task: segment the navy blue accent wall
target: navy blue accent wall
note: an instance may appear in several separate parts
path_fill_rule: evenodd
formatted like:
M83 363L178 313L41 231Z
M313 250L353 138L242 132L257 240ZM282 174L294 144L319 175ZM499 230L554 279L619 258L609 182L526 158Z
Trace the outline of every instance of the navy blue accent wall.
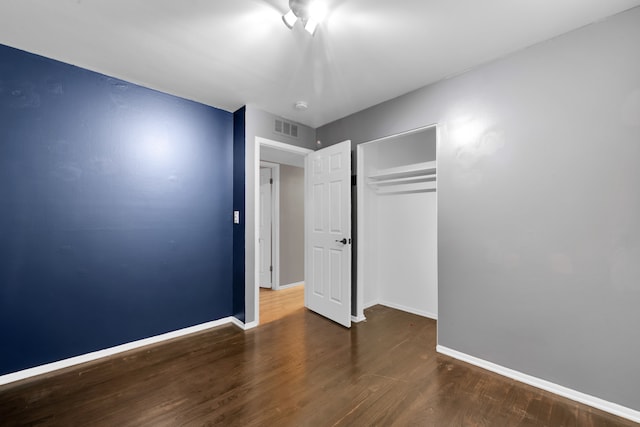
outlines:
M234 148L233 152L234 162L233 195L233 202L234 210L240 211L240 224L234 224L233 239L233 279L234 285L233 304L234 316L244 322L245 320L245 138L246 108L244 107L234 113Z
M89 71L0 45L0 375L233 315L234 311L233 254L233 114L158 92Z

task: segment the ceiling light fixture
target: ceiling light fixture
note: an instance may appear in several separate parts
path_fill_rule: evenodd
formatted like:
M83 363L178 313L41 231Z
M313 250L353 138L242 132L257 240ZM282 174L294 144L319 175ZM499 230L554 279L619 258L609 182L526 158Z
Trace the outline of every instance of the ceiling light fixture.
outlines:
M282 17L284 24L291 30L294 26L298 19L309 34L314 35L317 28L326 15L327 11L326 5L320 0L289 0L289 6L290 10L284 15Z
M304 111L308 109L308 103L305 101L298 101L294 103L294 108L299 111Z

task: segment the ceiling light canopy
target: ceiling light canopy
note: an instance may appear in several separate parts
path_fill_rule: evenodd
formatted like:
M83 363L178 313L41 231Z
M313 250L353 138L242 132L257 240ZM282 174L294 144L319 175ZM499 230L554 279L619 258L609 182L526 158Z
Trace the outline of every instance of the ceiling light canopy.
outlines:
M296 110L301 111L306 111L308 108L308 103L305 101L301 101L303 100L295 102L294 107Z
M296 22L299 20L307 32L313 36L318 26L326 16L327 10L325 3L320 0L289 0L289 6L290 10L284 15L282 16L282 20L289 29L292 29Z

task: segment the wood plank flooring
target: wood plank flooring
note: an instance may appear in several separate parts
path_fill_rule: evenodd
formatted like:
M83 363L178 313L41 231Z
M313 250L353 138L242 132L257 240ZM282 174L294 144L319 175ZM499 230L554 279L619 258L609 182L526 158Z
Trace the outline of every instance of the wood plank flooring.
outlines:
M291 288L274 291L270 289L260 289L260 324L264 325L273 321L281 319L297 312L301 310L305 310L304 305L304 286L297 286Z
M0 426L40 425L45 426L400 426L632 426L636 424L435 353L436 321L379 306L366 310L367 321L346 329L302 308L245 332L233 326L226 326L72 368L42 377L0 387Z

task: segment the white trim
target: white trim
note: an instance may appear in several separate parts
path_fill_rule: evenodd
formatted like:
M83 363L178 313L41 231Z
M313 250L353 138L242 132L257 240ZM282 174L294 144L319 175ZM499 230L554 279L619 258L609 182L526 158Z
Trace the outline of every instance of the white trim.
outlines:
M256 137L256 142L261 145L277 149L283 151L304 156L314 151L313 150L289 144L267 139L259 137Z
M304 285L304 281L300 281L300 282L291 283L286 285L279 286L279 289L277 290L281 290L299 286Z
M258 326L258 322L257 321L253 321L245 324L244 329L247 330L252 329Z
M538 388L575 401L607 412L630 420L636 422L640 422L640 411L639 411L586 394L548 381L483 360L449 348L441 345L437 345L436 351L454 358L496 373L515 380Z
M364 318L364 310L372 306L364 304L364 271L366 258L364 252L364 248L366 247L367 235L364 231L365 218L364 217L364 195L365 187L361 184L364 179L364 164L362 143L356 146L356 231L355 235L356 239L354 239L356 247L356 264L354 267L356 271L356 318Z
M272 278L272 289L279 290L280 280L280 203L280 166L278 163L272 170L273 187L272 191L272 259L274 271Z
M231 316L225 318L173 331L101 350L96 351L27 369L0 376L0 385L5 385L17 381L44 374L92 361L108 357L127 351L185 336L227 324L232 324L239 327L244 330L249 329L250 325L246 325L235 317Z
M380 304L380 300L379 299L375 299L375 300L370 301L366 303L363 303L363 309L367 309L376 305L378 305Z
M365 321L366 321L366 317L364 315L354 316L352 314L351 319L351 321L354 323L359 323Z
M307 260L309 256L308 246L309 238L308 224L310 224L308 199L310 198L310 194L306 191L309 185L309 176L311 169L310 156L305 156L304 175L304 251L304 279L305 283L309 284L308 278L309 270L309 266L307 266ZM304 291L304 307L310 310L309 305L310 298L308 297L310 290L310 286L305 286Z
M231 321L232 324L244 330L245 328L246 330L246 326L243 322L236 318L232 316L230 321Z
M440 300L440 296L441 292L439 287L440 283L439 278L439 227L440 221L439 198L440 191L437 190L435 195L436 199L436 265L436 291L437 293L436 310L439 314ZM441 130L441 126L435 123L436 135L436 171L440 172L439 165L440 152ZM436 322L436 342L439 335L439 328L440 322ZM439 185L436 181L436 187Z
M364 309L370 308L376 305L380 305L406 312L435 320L437 320L437 315L430 312L415 309L398 304L392 303L379 299L375 299L364 304ZM364 315L361 316L364 318Z
M246 331L247 330L254 328L259 325L255 321L254 322L244 323L233 316L230 321L236 326Z
M271 179L273 180L271 196L271 211L272 227L271 246L272 264L273 270L271 280L271 289L278 290L280 281L280 261L279 257L280 251L280 164L263 161L260 161L260 166L271 169Z
M253 277L254 293L254 322L259 323L260 288L259 283L260 279L259 270L259 212L260 176L259 172L260 156L260 146L263 138L255 137L254 150L254 163L253 167L254 181L254 190L253 235L252 249L253 255L253 266L254 273ZM249 262L250 257L245 256L245 270L248 271L251 266ZM250 233L245 233L245 244L246 248L250 237Z
M391 308L406 312L435 320L437 320L437 315L433 313L426 311L420 310L398 304L380 300L378 304Z

